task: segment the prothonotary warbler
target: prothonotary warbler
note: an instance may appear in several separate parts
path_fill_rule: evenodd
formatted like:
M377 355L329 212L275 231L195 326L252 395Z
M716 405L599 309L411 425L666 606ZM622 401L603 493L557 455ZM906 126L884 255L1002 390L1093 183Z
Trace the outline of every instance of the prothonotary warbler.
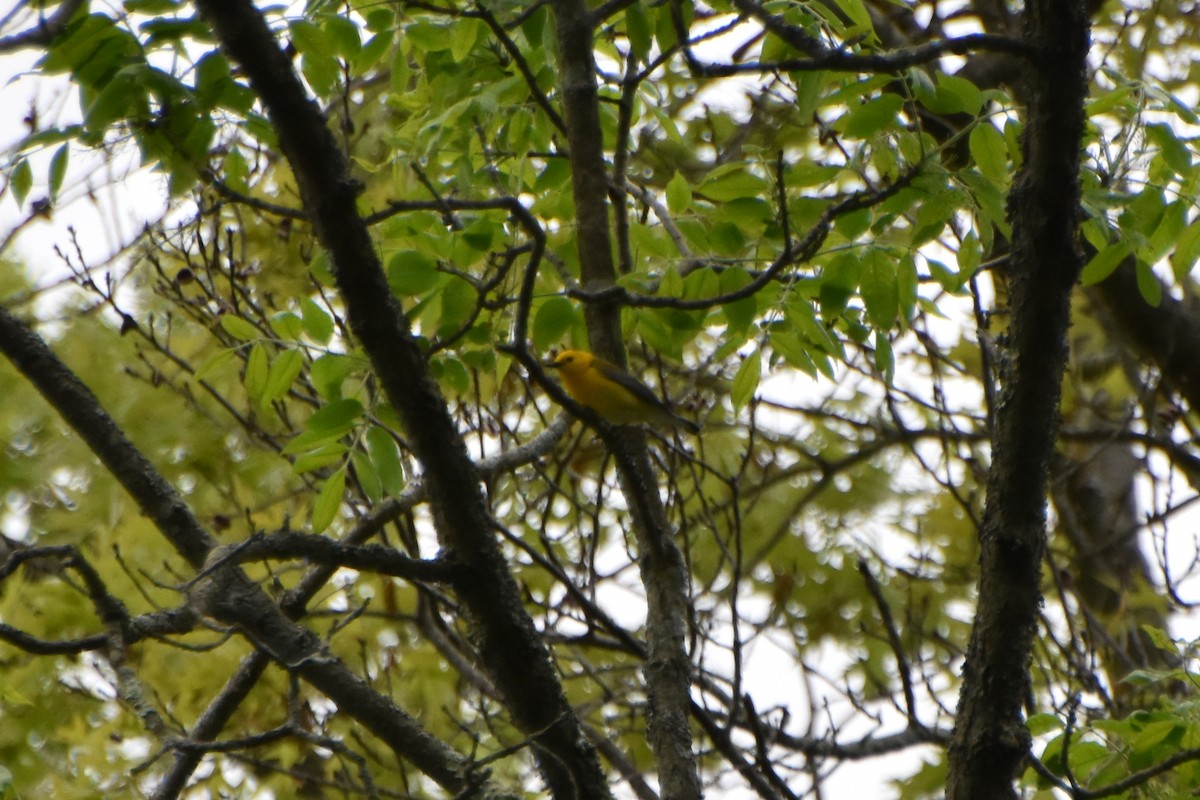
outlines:
M590 408L610 423L620 425L644 423L672 428L681 427L694 433L699 433L699 425L679 416L646 385L610 362L586 352L566 349L544 365L558 371L568 393L579 403Z

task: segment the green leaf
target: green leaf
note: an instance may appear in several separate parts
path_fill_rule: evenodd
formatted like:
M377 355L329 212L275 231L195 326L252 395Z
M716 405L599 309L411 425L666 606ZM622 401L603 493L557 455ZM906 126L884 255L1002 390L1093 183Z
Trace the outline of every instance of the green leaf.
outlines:
M437 260L431 256L415 250L404 250L394 254L389 261L387 269L389 287L399 296L412 296L422 294L434 288L442 277L437 268Z
M1108 748L1098 742L1085 740L1073 743L1069 755L1070 764L1075 775L1090 776L1097 767L1112 760L1114 755Z
M822 99L822 93L826 86L828 78L828 74L820 71L807 71L798 76L792 75L796 84L795 95L795 103L797 112L796 119L811 119Z
M305 79L312 87L313 91L322 96L331 94L341 75L339 64L335 58L311 53L303 53L300 58L300 69Z
M714 219L731 222L738 225L746 234L751 236L756 232L761 233L765 227L774 223L774 214L770 203L760 197L744 197L724 202L714 210Z
M834 229L848 241L853 241L862 235L870 228L873 216L870 209L860 209L840 215L834 221Z
M632 54L639 62L646 63L652 42L652 29L646 15L646 9L639 3L633 3L626 8L625 15L625 27Z
M378 474L384 490L389 497L399 497L405 486L405 477L399 447L391 434L381 426L373 425L366 432L367 451Z
M1143 90L1147 95L1159 101L1162 105L1164 110L1169 110L1173 112L1189 125L1195 125L1200 124L1200 119L1193 110L1192 105L1173 94L1159 84L1151 81L1139 84L1139 89Z
M958 291L961 287L963 280L959 273L956 272L941 262L936 260L927 258L926 262L934 279L945 289L952 292Z
M63 144L56 151L50 163L49 178L49 193L52 200L56 199L63 183L69 159L69 144Z
M1161 628L1147 624L1142 624L1139 629L1147 635L1153 644L1159 649L1167 653L1178 654L1180 648L1178 643L1173 639L1169 633Z
M764 63L776 62L795 56L795 49L783 39L771 33L767 33L764 37L759 56L759 60Z
M125 67L109 80L88 105L85 115L86 126L92 131L100 132L108 128L113 122L126 116L135 108L135 101L140 99L144 102L146 98L146 88L137 79L137 71L132 67Z
M1146 247L1139 249L1138 256L1150 264L1156 264L1176 247L1187 221L1187 213L1189 202L1177 201L1168 205L1164 210L1158 224L1149 238Z
M1010 118L1005 121L1003 132L1009 159L1011 163L1011 170L1014 175L1023 165L1024 161L1024 155L1022 147L1022 136L1023 126L1019 121Z
M769 188L767 182L762 178L747 171L740 167L730 171L715 170L697 189L697 193L711 200L718 201L726 201L748 197L761 197Z
M665 191L668 210L673 214L678 214L688 209L692 202L692 193L686 179L681 172L676 172L667 185Z
M1041 736L1056 730L1061 730L1064 726L1063 722L1057 715L1048 713L1041 713L1030 716L1026 721L1026 726L1032 736Z
M982 248L979 238L973 230L964 236L956 255L959 272L964 282L974 274L982 262Z
M820 276L819 298L823 314L828 317L841 313L846 307L848 301L858 286L863 263L855 254L843 253L823 267Z
M549 160L538 174L534 182L534 190L540 193L553 192L564 189L571 174L570 167L566 159L555 159ZM569 193L569 189L565 190Z
M195 85L194 89L196 98L203 108L211 109L218 105L232 83L232 78L228 61L218 52L213 52L201 58L195 68Z
M471 223L462 231L461 238L473 251L480 253L485 252L489 249L496 238L497 226L491 219L477 219Z
M969 148L972 158L982 174L998 185L1003 186L1007 184L1009 168L1007 154L1007 147L1002 133L992 125L981 121L971 131L969 138Z
M201 367L194 373L193 380L199 382L207 380L217 375L234 362L238 348L224 348L203 363Z
M956 114L960 113L974 116L978 114L983 105L983 94L970 80L953 75L937 74L937 80L936 105L928 105L930 109L943 114Z
M875 336L875 363L885 382L890 385L894 379L895 360L892 346L886 332L882 330L877 330Z
M175 10L181 5L181 0L126 0L123 4L127 12L154 15L161 15Z
M861 139L867 139L883 129L892 125L903 105L903 98L895 94L885 94L855 108L837 120L832 127L848 136Z
M262 333L250 322L234 314L228 313L220 317L221 327L234 338L244 341L254 341L262 338Z
M322 470L342 460L348 451L348 446L341 442L324 440L320 445L305 450L294 460L292 467L294 474L299 475L318 470Z
M1177 732L1182 732L1183 728L1182 721L1176 718L1149 722L1137 735L1130 740L1129 744L1134 753L1146 753L1162 743Z
M420 49L430 53L446 50L449 48L449 38L446 26L437 24L427 20L420 20L415 23L404 28L403 37Z
M889 330L895 322L899 312L899 290L897 270L894 261L890 255L880 250L870 250L865 258L860 281L860 291L870 320L877 329Z
M1177 175L1187 175L1190 171L1192 163L1190 150L1186 142L1182 141L1171 127L1165 124L1152 124L1145 127L1146 136L1157 145L1164 161Z
M968 171L959 172L959 179L970 189L971 195L977 205L979 222L976 227L981 237L990 239L991 233L989 226L993 226L1007 237L1011 237L1011 227L1007 220L1004 194L993 181Z
M302 353L297 350L289 349L283 351L271 362L262 394L262 403L266 404L285 396L304 367L304 359Z
M372 36L351 61L360 71L374 66L385 61L393 50L395 46L394 31L388 30ZM388 17L393 12L385 12Z
M677 43L677 34L672 12L657 14L655 36L661 52L667 52L674 48ZM687 30L690 28L694 12L691 2L684 2L676 6L680 9L683 20L683 29Z
M1119 221L1122 230L1139 233L1148 237L1157 226L1167 206L1165 197L1161 188L1153 187L1146 187L1143 191L1139 192L1127 206L1125 211L1121 215Z
M535 351L543 351L557 343L561 338L578 320L577 312L574 303L564 297L551 297L540 304L535 312L532 328L532 338Z
M741 410L751 400L758 388L761 376L761 356L757 350L745 357L733 380L731 390L731 399L735 412Z
M361 451L354 451L351 455L351 461L355 470L355 476L359 485L369 501L373 503L379 503L383 497L383 489L381 480L367 454Z
M751 294L746 297L722 304L721 311L730 329L739 333L744 333L750 326L758 314L758 303L757 294ZM746 270L740 267L733 267L722 272L719 277L719 291L723 296L740 289L750 283L753 279Z
M477 291L467 282L459 278L452 278L443 289L440 296L441 304L441 317L438 327L438 335L442 337L453 335L466 321L474 309L477 298Z
M1048 741L1040 757L1047 767L1056 775L1061 775L1063 771L1062 750L1064 741L1063 736L1059 735L1052 738Z
M1195 220L1180 233L1170 260L1176 280L1181 281L1190 274L1200 255L1200 220Z
M682 277L682 285L680 291L680 296L686 299L709 299L721 293L721 280L716 271L709 267L703 267L691 271L686 277ZM679 274L674 270L668 270L668 272L677 276Z
M815 378L818 374L818 365L810 353L806 344L796 332L777 328L771 331L769 339L772 347L789 365L798 369Z
M849 34L875 33L869 12L862 0L835 0L836 4L851 21L854 27L846 32L850 38Z
M784 319L802 340L815 349L828 353L840 353L840 345L829 333L817 317L816 309L809 298L793 294L786 302L784 309Z
M222 177L226 185L238 191L247 192L249 188L247 181L249 166L241 149L233 146L224 158L223 165Z
M321 489L314 503L312 514L311 523L313 533L321 533L332 523L341 505L345 488L346 473L344 466L327 479Z
M311 380L321 397L328 401L334 401L341 399L341 388L347 376L353 372L357 365L355 359L339 354L325 354L316 359L311 368Z
M1139 259L1136 263L1136 275L1139 292L1149 305L1156 308L1160 306L1163 292L1161 283L1153 272L1152 268L1145 262Z
M360 50L362 46L361 37L361 30L358 24L347 17L335 14L329 14L322 17L321 24L333 53L350 61Z
M410 91L410 85L412 70L410 65L411 51L407 41L403 37L394 49L392 54L389 85L393 93L399 96L403 96Z
M450 44L451 56L455 62L462 62L473 50L483 31L483 23L478 20L467 18L460 18L453 23L450 32Z
M269 359L265 345L260 342L256 344L251 348L246 364L243 380L243 384L252 403L261 407L269 369Z
M305 430L295 436L283 447L282 452L286 455L327 452L326 446L339 440L354 428L361 414L361 406L356 401L343 399L332 403L316 412L306 423ZM320 466L325 466L328 462L322 462ZM339 446L346 448L339 441Z
M32 170L29 163L26 159L20 159L11 173L10 183L16 200L19 205L23 205L28 193L32 186Z
M934 196L921 203L920 207L913 225L912 247L918 247L939 237L946 226L958 210L953 203L942 197Z
M470 376L464 364L460 359L452 357L443 357L431 361L431 370L434 377L450 396L459 396L465 394L470 388Z
M311 339L321 345L327 345L332 338L334 330L334 323L329 314L311 298L306 297L301 300L302 326L304 333Z
M331 262L327 251L320 249L312 259L309 265L309 271L318 282L323 285L329 287L334 286L336 282L332 273ZM389 284L390 282L390 272L389 274Z
M298 341L302 333L302 324L300 318L292 312L280 312L269 318L269 323L272 330L279 339L285 341Z
M349 431L363 413L363 405L352 397L331 402L327 405L317 410L305 423L306 430L314 433L318 433L328 436L339 436Z
M149 48L160 47L167 44L176 45L189 39L211 41L212 35L211 27L198 17L160 17L151 19L139 25L138 30L143 36L143 44Z
M1083 268L1080 279L1083 286L1087 286L1096 284L1108 277L1117 267L1121 262L1133 252L1133 247L1129 241L1120 241L1097 252Z
M48 74L76 71L76 78L82 86L94 86L119 68L128 52L125 44L134 38L126 31L119 30L114 20L107 15L94 13L72 23L61 36L56 38L38 66Z
M292 44L299 53L306 54L315 54L330 58L334 53L331 42L325 29L309 19L296 18L288 21L288 31L290 35Z
M396 18L396 12L389 8L376 8L365 13L366 29L372 33L376 33L390 31L394 29Z
M709 232L709 238L713 251L718 255L730 257L740 255L746 246L747 242L740 226L732 222L718 222L712 226Z
M912 320L918 299L919 279L915 259L907 252L900 260L897 269L897 280L898 298L902 323L907 324Z
M1118 107L1129 108L1131 104L1130 101L1133 97L1133 89L1128 83L1116 86L1113 90L1101 93L1085 105L1086 114L1089 118L1102 115ZM1096 91L1101 87L1094 83L1092 91Z

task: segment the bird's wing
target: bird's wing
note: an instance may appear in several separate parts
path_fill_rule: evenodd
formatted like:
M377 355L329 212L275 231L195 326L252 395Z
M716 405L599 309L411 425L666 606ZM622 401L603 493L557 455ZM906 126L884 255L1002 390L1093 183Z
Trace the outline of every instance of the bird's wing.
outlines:
M663 409L668 409L662 399L643 383L622 370L610 362L597 358L595 362L596 369L600 371L603 376L626 389L642 401Z

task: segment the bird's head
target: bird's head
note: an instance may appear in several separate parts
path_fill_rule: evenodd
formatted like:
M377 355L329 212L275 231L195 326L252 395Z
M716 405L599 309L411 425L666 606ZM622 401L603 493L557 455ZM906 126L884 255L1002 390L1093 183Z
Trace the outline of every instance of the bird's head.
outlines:
M552 359L544 364L544 366L569 374L578 374L590 368L595 358L591 353L575 350L564 350Z

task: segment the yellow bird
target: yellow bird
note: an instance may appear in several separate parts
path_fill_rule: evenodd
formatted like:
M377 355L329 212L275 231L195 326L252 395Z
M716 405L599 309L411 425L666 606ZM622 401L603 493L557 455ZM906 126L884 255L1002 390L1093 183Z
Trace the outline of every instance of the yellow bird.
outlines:
M611 424L622 425L645 423L672 428L681 427L693 433L699 433L699 425L679 416L646 385L610 362L586 352L566 349L544 365L559 371L566 391L578 402L591 409Z

